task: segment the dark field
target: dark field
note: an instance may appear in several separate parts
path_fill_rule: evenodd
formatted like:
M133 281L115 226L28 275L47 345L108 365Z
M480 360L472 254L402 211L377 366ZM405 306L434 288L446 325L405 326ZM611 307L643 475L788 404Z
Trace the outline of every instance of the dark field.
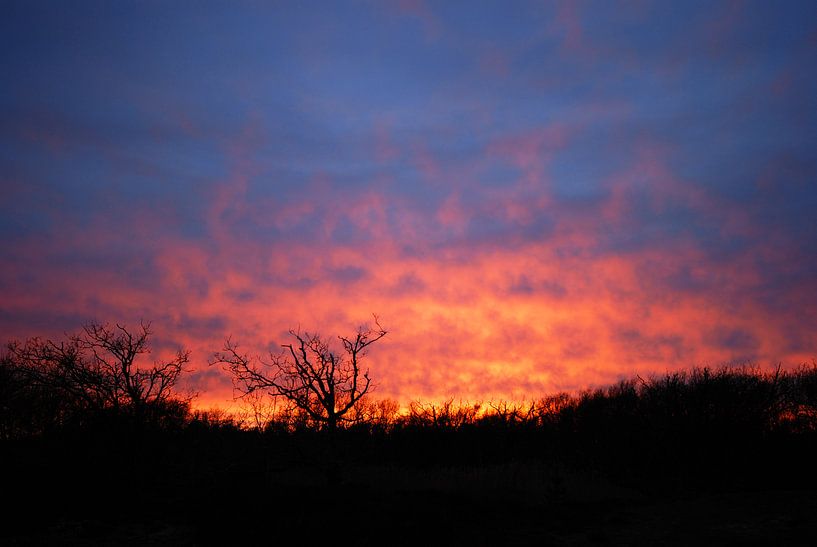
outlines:
M403 545L422 544L533 545L631 544L640 545L812 545L817 532L817 475L814 463L817 452L816 368L766 373L742 369L701 370L646 380L640 379L573 396L561 394L524 405L413 405L408 414L377 415L375 402L357 414L356 421L330 434L295 416L273 418L261 429L245 429L228 416L185 410L148 423L115 412L52 425L46 430L28 430L7 405L2 446L3 495L12 505L5 511L1 542L13 545L41 544L104 545L314 544Z

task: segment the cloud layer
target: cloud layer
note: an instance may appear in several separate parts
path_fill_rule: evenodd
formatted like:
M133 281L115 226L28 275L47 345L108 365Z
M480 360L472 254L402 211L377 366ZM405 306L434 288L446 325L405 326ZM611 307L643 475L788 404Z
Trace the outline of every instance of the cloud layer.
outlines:
M293 326L335 335L350 332L376 312L391 332L368 357L381 397L529 397L641 373L723 362L798 363L815 357L817 342L817 132L817 9L809 2L775 7L753 3L693 4L634 2L571 3L558 6L403 2L387 6L376 3L314 13L289 6L224 10L218 3L195 10L138 4L66 6L13 5L1 28L3 64L11 78L0 94L0 186L4 198L0 204L0 332L9 337L57 336L90 320L154 321L157 355L179 344L192 348L197 371L187 380L207 405L231 399L230 380L205 362L229 334L253 353L276 349Z

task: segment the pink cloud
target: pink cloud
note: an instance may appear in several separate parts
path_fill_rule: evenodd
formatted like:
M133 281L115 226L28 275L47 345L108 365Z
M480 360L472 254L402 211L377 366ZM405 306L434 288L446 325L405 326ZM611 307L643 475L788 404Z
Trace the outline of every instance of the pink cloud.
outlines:
M244 169L239 150L231 172L210 196L205 238L188 239L161 228L170 221L161 210L135 209L121 218L116 232L106 228L109 220L101 217L45 238L32 236L15 244L14 255L0 267L0 282L20 289L8 292L0 325L7 336L54 335L81 325L56 325L81 318L130 322L152 318L157 335L157 356L180 345L192 349L195 371L187 381L200 392L199 405L232 405L230 378L205 362L229 334L251 352L262 353L286 341L287 329L299 326L332 335L351 332L375 312L391 332L369 355L369 365L379 385L377 396L403 400L448 398L479 399L534 397L554 391L613 381L619 377L749 357L760 363L782 361L792 365L807 359L810 323L771 317L761 302L744 297L764 282L755 261L785 261L785 248L744 250L725 262L713 261L692 237L664 241L660 247L649 243L623 253L601 252L597 248L608 227L641 229L632 215L631 191L644 190L650 209L658 214L678 204L717 214L718 204L670 170L660 147L643 146L630 165L611 178L608 197L586 213L562 215L546 191L533 200L527 189L533 175L541 184L549 157L563 147L570 132L555 127L496 141L488 152L513 162L522 172L518 182L468 210L459 189L450 192L434 213L423 213L375 186L354 192L337 186L329 177L317 177L305 192L333 205L322 218L315 199L260 202L249 197L250 168ZM472 241L466 253L454 246L437 247L422 242L440 228L464 235L470 215L478 213L506 222L529 224L543 215L553 217L555 228L545 237L518 239L513 245ZM236 228L236 218L258 227L284 227L315 215L323 224L315 237L268 241L248 237ZM15 318L38 313L62 318L43 332L30 332L30 325ZM368 237L332 242L335 228L346 223ZM754 235L749 223L737 216L724 228ZM809 281L787 291L786 300L795 306ZM56 256L79 258L68 270L53 267ZM101 263L90 260L121 248L125 256ZM817 318L817 311L801 304L805 318ZM148 259L147 279L141 278L140 262ZM405 243L416 243L415 252L405 252ZM139 245L138 253L127 254L129 244Z

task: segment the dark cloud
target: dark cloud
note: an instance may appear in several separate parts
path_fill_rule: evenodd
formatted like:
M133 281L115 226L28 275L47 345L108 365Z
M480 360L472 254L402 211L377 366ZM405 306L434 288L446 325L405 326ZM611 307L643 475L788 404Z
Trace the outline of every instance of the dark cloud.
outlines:
M677 334L648 334L636 329L621 327L613 331L613 336L616 344L626 353L636 356L636 358L654 362L662 362L670 364L684 363L688 358L688 353L686 348L689 343L681 336Z
M413 272L408 272L401 275L394 284L387 288L388 294L397 295L403 295L420 294L428 288L427 284L418 276Z
M743 329L737 328L730 329L730 328L721 327L707 334L706 339L707 343L715 345L736 352L743 352L744 355L751 355L759 346L759 342L756 336L751 332Z
M344 267L330 268L326 270L327 277L332 281L341 284L341 285L358 282L366 278L368 274L367 270L363 268L355 266L342 266Z

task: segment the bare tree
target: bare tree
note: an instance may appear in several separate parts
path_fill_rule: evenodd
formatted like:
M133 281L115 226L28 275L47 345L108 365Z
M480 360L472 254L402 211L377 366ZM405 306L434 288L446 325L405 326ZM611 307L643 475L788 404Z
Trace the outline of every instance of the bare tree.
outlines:
M59 413L81 416L92 415L101 411L111 411L132 415L138 423L185 408L191 397L181 397L174 389L189 359L189 351L180 349L173 359L146 367L138 365L139 357L150 352L148 341L151 334L150 323L142 322L135 332L119 324L114 326L98 323L87 324L80 333L69 337L67 341L58 342L33 338L23 343L13 342L8 345L7 359L26 380L26 384L44 393L54 394L61 403Z
M85 326L81 335L73 337L78 347L91 353L90 360L91 368L104 378L107 389L109 402L116 407L130 407L138 419L142 419L147 411L166 404L174 393L174 387L189 360L190 351L179 349L174 358L165 362L155 362L152 367L141 368L135 362L140 355L151 353L147 338L152 334L149 322L140 322L139 329L133 333L118 323L114 327L104 324L93 323Z
M282 350L279 354L270 353L269 362L239 352L238 345L228 338L222 351L216 352L210 364L221 364L232 376L236 388L245 396L262 390L275 397L281 397L288 401L292 408L306 413L316 423L330 432L334 431L354 406L373 387L368 372L361 367L361 362L369 347L387 334L375 315L374 320L375 326L361 326L353 337L338 336L343 349L342 354L334 351L327 340L319 334L290 329L289 334L295 339L295 343L282 345Z

